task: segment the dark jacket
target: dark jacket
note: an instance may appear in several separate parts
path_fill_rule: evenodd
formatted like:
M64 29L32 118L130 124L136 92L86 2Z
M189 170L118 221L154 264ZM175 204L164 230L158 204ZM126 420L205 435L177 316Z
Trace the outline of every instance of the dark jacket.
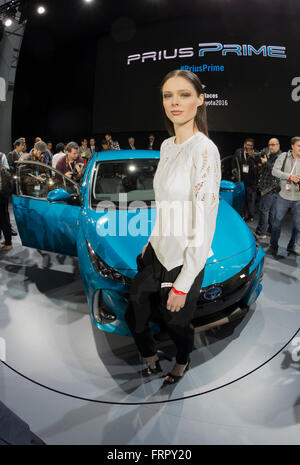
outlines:
M277 178L272 175L272 170L274 166L275 162L278 157L282 152L281 150L273 154L269 154L267 163L260 163L258 169L258 188L262 195L276 191L276 188L279 183ZM261 157L265 155L264 153L261 153Z
M94 153L98 153L100 150L98 146L96 145L93 150L91 146L87 147L90 149L92 155L92 157Z
M21 155L21 153L16 151L17 150L12 150L14 151L9 152L7 156L7 160L10 168L11 173L15 174L16 172L16 166L15 161L18 161Z
M257 186L258 178L258 165L260 161L260 155L258 152L254 152L254 156L253 157L244 152L243 148L241 148L236 150L234 155L237 159L239 163L240 167L242 181L243 181L246 187L251 186ZM248 166L248 173L243 172L243 165Z

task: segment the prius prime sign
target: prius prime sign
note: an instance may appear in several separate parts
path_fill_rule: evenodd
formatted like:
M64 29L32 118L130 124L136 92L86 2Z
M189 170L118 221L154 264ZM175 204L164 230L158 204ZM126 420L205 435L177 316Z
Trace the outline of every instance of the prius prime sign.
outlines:
M226 56L229 54L233 54L240 57L243 56L251 57L260 55L264 57L287 59L286 48L287 47L275 45L265 45L255 46L248 44L223 44L216 42L209 43L199 43L196 51L194 47L175 48L171 50L166 49L157 51L142 52L128 55L127 60L127 65L137 62L145 63L148 60L156 61L176 59L177 58L189 58L197 56L203 57L207 54L215 53L221 56Z

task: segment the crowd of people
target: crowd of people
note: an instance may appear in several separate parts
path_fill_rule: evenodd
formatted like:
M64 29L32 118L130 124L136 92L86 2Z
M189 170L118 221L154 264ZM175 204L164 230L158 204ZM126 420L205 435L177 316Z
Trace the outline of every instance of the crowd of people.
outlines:
M79 156L86 161L92 158L93 154L96 152L101 152L121 149L119 142L117 140L113 140L111 134L107 133L101 141L100 145L98 145L96 139L93 137L89 139L83 138L81 139L80 146L78 143L78 148ZM13 145L14 149L7 154L7 159L10 169L15 170L15 162L18 161L31 160L35 161L34 146L28 153L26 138L21 137L15 141ZM36 137L34 143L35 144L42 141L44 145L39 147L43 147L43 152L46 163L51 165L55 168L59 159L66 154L66 150L67 144L63 142L56 144L55 151L51 140L44 143L40 137ZM151 133L143 149L153 150L155 146L155 136ZM124 149L129 150L136 150L135 141L135 137L129 136L127 140L127 143Z
M87 138L82 138L79 146L76 142L70 142L66 144L62 142L57 144L54 150L52 141L45 142L39 137L35 138L33 149L27 151L27 143L25 138L21 137L14 142L12 151L7 154L0 152L0 168L4 167L12 176L16 175L16 162L25 161L37 161L53 167L74 181L79 182L83 175L85 167L95 152L103 152L117 150L121 150L118 140L113 140L111 134L107 133L98 147L95 137L91 137L88 142ZM17 235L11 224L9 214L9 195L0 195L0 238L3 233L4 238L1 242L0 251L8 251L12 249L12 236ZM150 134L144 148L152 151L155 147L155 136ZM132 135L127 138L128 143L124 148L127 150L136 150L135 139ZM42 174L39 178L41 183L44 181Z
M293 216L293 227L290 240L287 246L287 251L300 256L300 249L297 241L300 230L300 194L299 190L300 174L300 164L298 160L300 156L300 137L292 137L291 142L291 149L287 152L282 153L279 138L271 138L268 142L268 146L259 151L255 147L255 142L253 138L245 139L243 146L235 151L234 156L240 168L241 178L245 186L245 193L243 217L247 222L254 222L258 204L257 226L255 231L256 239L261 240L270 236L270 246L266 252L273 255L277 254L282 220L290 208ZM25 138L21 137L15 141L13 150L6 155L0 152L0 163L14 175L16 171L16 162L26 160L39 161L53 167L75 181L80 181L83 175L84 168L95 152L103 151L120 150L120 144L108 132L98 146L95 137L82 139L80 145L75 142L57 143L54 151L52 141L43 142L40 137L36 138L32 149L28 152ZM11 235L18 235L11 226L9 215L7 198L1 198L0 203L0 227L4 237L0 250L4 251L12 248ZM132 150L136 149L134 136L130 136L125 149ZM147 145L148 150L154 149L155 136L150 133Z
M255 149L255 142L253 138L246 138L242 147L236 150L234 155L239 162L242 180L245 186L245 196L243 216L246 222L254 221L257 201L259 201L258 216L258 221L255 233L257 240L265 239L270 235L270 245L266 253L273 255L277 255L282 221L290 208L293 216L293 226L290 239L287 245L287 252L300 256L299 240L300 228L300 165L299 161L300 155L300 137L292 137L291 142L291 148L286 152L281 151L279 138L270 138L267 147L259 151Z

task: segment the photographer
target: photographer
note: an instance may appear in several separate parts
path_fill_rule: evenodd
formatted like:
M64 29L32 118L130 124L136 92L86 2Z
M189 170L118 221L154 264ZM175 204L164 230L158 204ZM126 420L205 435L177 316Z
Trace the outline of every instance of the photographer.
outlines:
M79 157L79 148L76 142L69 142L66 147L66 155L60 158L56 165L56 169L74 181L79 182L83 176L84 160Z
M300 193L299 189L300 177L300 137L293 137L291 140L291 150L285 153L283 153L277 158L272 171L272 175L280 179L280 185L281 189L276 201L275 208L275 217L272 227L272 231L269 250L267 250L267 254L276 255L278 250L278 243L281 231L281 224L289 208L291 209L293 217L293 229L291 238L287 246L287 252L297 255L300 255L300 248L299 244L300 236Z
M30 170L22 179L22 191L25 195L37 197L41 197L46 194L47 190L47 172L48 174L47 165L47 147L46 143L40 140L41 141L36 142L31 152L30 156L30 160L34 162L38 162L46 166L37 165L39 166L30 165Z
M266 235L267 231L271 232L272 228L272 224L274 219L275 205L277 197L279 182L278 178L274 177L272 174L272 170L277 159L281 153L279 140L276 138L271 138L268 143L268 148L263 150L261 153L261 157L258 170L259 175L258 184L258 188L261 195L259 209L259 219L255 234L258 239L263 239L267 237Z
M244 142L243 148L237 149L235 152L234 156L238 161L241 168L241 176L245 186L245 196L244 201L243 216L246 222L253 221L255 213L255 205L257 193L257 183L259 156L258 152L256 152L254 148L255 142L253 138L247 138Z

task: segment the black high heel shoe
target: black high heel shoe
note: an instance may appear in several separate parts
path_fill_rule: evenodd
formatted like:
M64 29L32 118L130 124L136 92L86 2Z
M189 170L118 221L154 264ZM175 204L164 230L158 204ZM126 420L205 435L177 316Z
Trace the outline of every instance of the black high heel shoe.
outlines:
M179 375L175 375L170 372L169 373L168 372L166 376L173 379L175 381L170 381L166 379L164 380L163 384L166 385L172 385L176 383L183 378L183 377L188 370L189 370L190 366L190 363L191 361L189 357L187 365L184 370L183 374L178 376Z
M155 368L153 368L149 366L141 371L143 377L149 377L151 376L162 372L162 369L160 365L160 360L165 359L169 361L173 360L165 354L162 350L157 350L158 360L155 361Z
M142 370L142 376L145 377L151 377L151 376L162 372L162 370L158 359L156 362L155 360L155 368L153 368L149 366L146 368Z

